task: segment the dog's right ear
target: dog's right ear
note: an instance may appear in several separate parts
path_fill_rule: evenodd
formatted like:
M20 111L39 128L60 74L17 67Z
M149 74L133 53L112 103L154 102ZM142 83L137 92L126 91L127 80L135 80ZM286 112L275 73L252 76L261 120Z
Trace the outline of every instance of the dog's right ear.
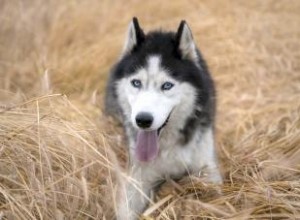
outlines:
M134 48L138 46L144 41L145 37L143 30L141 29L139 25L138 20L135 16L130 23L128 28L127 37L123 49L123 55L130 53Z

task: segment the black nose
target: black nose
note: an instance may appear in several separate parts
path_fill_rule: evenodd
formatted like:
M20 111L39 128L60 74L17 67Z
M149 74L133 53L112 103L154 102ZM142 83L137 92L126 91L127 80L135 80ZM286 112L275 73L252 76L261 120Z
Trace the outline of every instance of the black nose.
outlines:
M153 116L150 114L146 112L143 112L139 113L136 117L136 124L141 128L149 128L152 124L153 120Z

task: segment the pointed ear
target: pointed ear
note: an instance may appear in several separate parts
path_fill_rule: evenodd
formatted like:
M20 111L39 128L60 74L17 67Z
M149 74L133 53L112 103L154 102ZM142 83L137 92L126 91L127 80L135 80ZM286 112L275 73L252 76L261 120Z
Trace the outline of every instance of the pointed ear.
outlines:
M138 21L138 20L135 16L130 23L128 29L127 33L127 37L123 48L123 54L125 54L129 53L137 46L141 44L144 40L145 36L143 31L140 27Z
M197 51L193 38L192 33L189 27L185 21L183 20L182 20L178 28L177 34L176 35L176 39L178 50L181 55L183 59L188 59L192 61L197 63L198 62L198 58Z

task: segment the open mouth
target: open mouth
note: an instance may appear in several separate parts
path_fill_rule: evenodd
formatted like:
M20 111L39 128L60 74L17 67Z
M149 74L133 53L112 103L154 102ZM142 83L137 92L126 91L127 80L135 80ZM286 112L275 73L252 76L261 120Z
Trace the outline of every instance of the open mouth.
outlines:
M159 142L158 144L160 132L162 131L162 130L167 124L169 120L171 113L169 115L161 127L160 127L156 130L147 131L145 130L139 130L137 134L136 146L135 153L136 158L140 161L144 162L148 162L153 160L157 157L159 150Z
M161 131L167 124L171 115L171 112L161 127L160 126L157 131L158 137Z

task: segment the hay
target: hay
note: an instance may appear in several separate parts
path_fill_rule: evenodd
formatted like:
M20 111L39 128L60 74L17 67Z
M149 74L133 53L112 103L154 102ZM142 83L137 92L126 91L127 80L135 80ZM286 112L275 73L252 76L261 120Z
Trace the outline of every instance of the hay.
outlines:
M193 30L195 38L208 62L218 90L217 145L225 182L220 188L206 183L194 177L187 177L177 183L170 182L163 186L152 205L145 213L145 219L250 219L300 219L300 63L300 2L296 0L280 1L190 1L150 1L144 2L124 1L49 1L33 0L29 3L24 1L12 0L0 3L0 208L0 219L111 219L113 215L116 177L126 160L122 130L115 122L105 118L102 113L102 97L108 70L119 55L128 22L133 15L137 16L146 31L155 28L175 29L181 19L187 20Z

